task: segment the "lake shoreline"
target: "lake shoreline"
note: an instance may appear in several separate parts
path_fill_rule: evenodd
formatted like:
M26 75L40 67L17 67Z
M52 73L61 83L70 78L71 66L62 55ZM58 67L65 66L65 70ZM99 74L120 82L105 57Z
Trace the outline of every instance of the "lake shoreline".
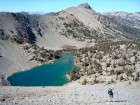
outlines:
M72 54L70 53L64 53L62 57L61 57L59 61L59 59L57 60L53 60L53 63L52 61L50 66L54 66L55 68L54 64L55 65L59 62L63 60L64 60L64 63L63 61L61 65L69 66L65 68L69 68L68 71L71 70L70 68L74 68L73 67L70 66L74 66L75 69L75 66L77 69L78 65L77 67L74 62L75 62L73 58L74 54L73 56L73 52ZM12 76L21 75L21 73L24 74L25 73L30 70L34 69L38 69L38 66L40 69L43 65L47 65L46 66L48 65L44 64L42 65L37 65L30 69L26 70L24 71L26 72L22 72L24 73L18 71L19 72L15 72ZM60 86L62 86L68 83L69 83L68 79L69 80L71 79L66 76L65 81L68 81L68 82L63 84L63 85ZM11 79L10 75L7 79L7 81L12 82L9 80ZM9 83L13 86L15 86L13 84L11 83ZM45 85L48 86L54 86L52 85ZM69 61L66 60L66 61L63 59L69 59L67 60ZM67 55L68 57L69 58L66 57ZM51 63L47 64L49 65ZM58 68L57 68L58 70L60 69ZM63 70L61 71L62 73L63 71ZM51 83L54 84L54 82ZM57 83L58 85L59 83L59 82ZM55 73L57 74L56 71ZM15 85L16 86L17 86L19 85ZM57 64L59 65L61 64ZM30 72L32 72L31 70ZM58 75L57 77L59 77ZM15 81L17 81L16 79ZM21 82L20 84L22 84ZM39 84L38 82L37 84ZM40 86L42 86L41 84ZM64 55L64 58L63 57ZM30 79L29 80L30 82ZM60 83L61 84L61 81ZM64 70L65 71L65 69Z
M75 56L74 57L74 65L80 68L81 69L85 68L83 66L76 63ZM71 78L69 74L66 74L67 79L70 81L71 79L69 78Z
M25 69L21 71L22 68L21 68L14 72L9 75L6 74L5 80L7 81L8 83L9 82L10 85L7 86L12 86L10 82L11 81L8 81L8 79L9 77L17 73L24 72L24 71L28 71L37 67L42 66L47 64L51 64L55 63L58 59L54 60L53 60L47 63L43 64L36 63L36 64L35 63L36 62L31 62L33 63L36 65L31 66L30 64L28 67L28 69ZM60 58L59 57L59 59L60 59Z

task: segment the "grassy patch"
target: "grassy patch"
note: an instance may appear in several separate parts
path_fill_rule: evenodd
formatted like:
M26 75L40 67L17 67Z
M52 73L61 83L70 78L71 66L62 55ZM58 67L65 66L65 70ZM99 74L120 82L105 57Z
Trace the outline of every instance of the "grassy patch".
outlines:
M78 47L70 45L69 45L66 45L62 46L62 48L71 49L76 49Z

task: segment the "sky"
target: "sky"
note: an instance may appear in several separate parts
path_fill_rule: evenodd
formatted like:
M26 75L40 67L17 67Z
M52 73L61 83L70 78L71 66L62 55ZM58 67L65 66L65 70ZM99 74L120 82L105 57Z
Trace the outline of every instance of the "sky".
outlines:
M140 12L140 0L0 0L0 12L23 12L21 11L30 12L43 12L47 13L52 12L57 12L65 9L72 6L78 6L80 4L85 3L87 2L92 8L94 10L97 12L104 12L119 11L123 11L132 13L133 12Z

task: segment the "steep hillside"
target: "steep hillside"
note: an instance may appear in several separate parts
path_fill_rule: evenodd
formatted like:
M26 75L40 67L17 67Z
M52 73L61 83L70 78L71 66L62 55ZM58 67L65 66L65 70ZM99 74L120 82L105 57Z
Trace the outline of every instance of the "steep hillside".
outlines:
M96 28L100 28L101 30L103 25L100 23L101 22L97 20L99 16L99 14L98 14L93 10L92 9L88 3L84 3L86 4L82 4L77 7L71 7L65 10L65 12L73 16L78 20L80 21L85 25L95 29Z
M28 40L28 42L32 43L36 43L41 46L44 45L45 48L47 48L47 45L50 42L51 45L56 44L57 44L61 45L63 42L70 42L73 40L68 40L67 38L60 36L61 35L57 32L55 32L53 31L55 27L51 22L53 21L54 24L55 20L54 22L55 17L44 16L34 15L24 15L17 13L18 14L12 13L0 13L0 25L1 29L0 30L0 34L1 38L5 37L6 36L11 36L16 35L16 36L24 38ZM38 41L39 39L43 39L42 40ZM54 43L52 44L51 43L52 41ZM55 23L56 25L58 24L56 23ZM58 39L58 43L57 42ZM46 43L47 42L48 42L47 44ZM63 40L60 40L61 39ZM43 44L40 44L41 43ZM53 49L53 46L52 47Z
M125 37L121 35L121 31L120 33L110 26L108 21L106 21L102 15L98 13L93 10L92 9L88 3L83 3L85 4L82 4L77 7L71 7L59 12L54 15L59 16L60 19L64 21L62 22L65 27L62 27L62 31L60 31L61 34L66 36L68 37L72 36L74 38L79 40L80 41L85 41L87 39L95 39L95 42L99 42L119 40L126 40L126 38ZM88 40L91 41L93 40Z
M119 84L124 83L122 84L128 85L139 86L140 84L140 42L138 41L119 41L117 42L97 44L93 47L87 48L83 48L77 51L74 52L77 53L75 57L75 63L83 69L77 70L72 69L68 74L71 81L76 81L77 79L77 83L84 85L89 84L93 85L98 84L106 85L111 84Z

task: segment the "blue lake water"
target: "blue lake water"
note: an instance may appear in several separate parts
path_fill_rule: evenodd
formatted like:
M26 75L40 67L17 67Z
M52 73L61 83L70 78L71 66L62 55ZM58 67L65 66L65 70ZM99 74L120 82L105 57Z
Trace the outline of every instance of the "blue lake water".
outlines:
M9 78L8 76L8 81L10 82L12 86L61 86L69 82L69 81L66 77L66 75L72 68L77 69L79 69L79 67L75 66L74 63L74 54L70 53L64 53L66 54L62 54L62 58L58 59L55 63L51 64L47 64L33 68L30 70L25 71L16 73L12 75Z

